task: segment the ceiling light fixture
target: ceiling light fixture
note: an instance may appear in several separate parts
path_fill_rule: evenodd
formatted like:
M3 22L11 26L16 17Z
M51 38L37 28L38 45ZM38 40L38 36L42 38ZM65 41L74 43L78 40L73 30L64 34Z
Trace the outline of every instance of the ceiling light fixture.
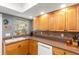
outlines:
M62 8L66 7L66 4L63 4L59 7Z
M45 14L45 12L40 12L41 15Z

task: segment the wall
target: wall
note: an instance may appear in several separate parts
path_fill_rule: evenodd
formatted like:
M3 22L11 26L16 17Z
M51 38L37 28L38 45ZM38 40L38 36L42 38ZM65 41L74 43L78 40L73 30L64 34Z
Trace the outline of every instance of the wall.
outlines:
M35 31L34 33L33 31L34 36L46 38L53 40L62 42L68 40L72 40L75 35L77 35L79 41L79 33L73 32L61 32L49 31Z
M15 27L14 23L16 20L20 21L18 20L22 20L27 23L27 28L26 28L28 35L30 33L31 29L31 21L27 19L23 18L22 18L15 16L4 14L2 16L3 20L6 19L10 22L9 23L8 25L11 27L7 29L7 32L5 29L3 24L3 33L2 31L3 35L2 33L3 37L6 37L6 33L9 37L9 34L11 38L14 34L15 30L14 31Z
M0 55L2 55L2 14L0 14Z

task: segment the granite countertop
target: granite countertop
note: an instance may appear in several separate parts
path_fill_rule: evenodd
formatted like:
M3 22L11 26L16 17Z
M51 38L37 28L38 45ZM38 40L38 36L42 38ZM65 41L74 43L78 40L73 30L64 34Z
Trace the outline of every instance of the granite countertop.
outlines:
M15 42L21 41L24 40L29 39L29 35L28 37L20 37L9 39L5 40L5 44L9 44Z
M77 54L79 54L79 48L71 47L72 46L67 46L64 42L60 42L49 39L47 39L36 37L30 37L34 40L38 40L36 41L41 42L47 44L51 46L56 47L69 51L73 52Z
M19 41L27 39L32 39L37 41L43 43L47 44L51 46L60 48L66 50L73 52L77 54L79 54L79 48L77 48L65 45L64 42L60 42L50 39L45 39L47 38L43 39L45 38L35 37L27 36L25 37L21 37L12 39L6 40L5 39L5 44L9 44L10 43Z

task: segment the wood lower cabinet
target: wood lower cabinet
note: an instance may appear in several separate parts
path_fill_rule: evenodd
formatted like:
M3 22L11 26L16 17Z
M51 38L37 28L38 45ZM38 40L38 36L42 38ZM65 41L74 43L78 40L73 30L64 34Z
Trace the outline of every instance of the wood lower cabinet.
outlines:
M28 40L26 40L14 43L6 45L5 48L5 55L44 55L44 54L48 55L46 54L51 55L77 55L75 53L68 51L65 50L60 48L50 46L46 44L40 43L39 44L36 40L30 39ZM43 50L42 51L42 49L43 49Z
M18 45L16 44L9 44L11 45L6 45L5 48L5 54L8 55L18 55L19 54L17 48L18 50Z
M77 55L75 53L68 51L65 50L60 48L54 47L53 48L53 54L56 55Z
M24 40L24 41L13 43L5 46L5 54L8 55L27 55L28 53L28 40Z
M64 51L62 49L53 47L53 54L56 55L64 55Z
M13 43L11 44L6 45L5 48L5 55L37 55L38 53L38 45L37 41L31 39L27 40L29 39L22 41Z
M37 55L38 53L38 42L35 40L30 39L29 42L29 54L32 55Z
M67 51L66 50L64 54L67 55L77 55L75 53Z
M18 43L18 48L19 54L23 55L27 55L29 53L28 50L28 40L23 41Z

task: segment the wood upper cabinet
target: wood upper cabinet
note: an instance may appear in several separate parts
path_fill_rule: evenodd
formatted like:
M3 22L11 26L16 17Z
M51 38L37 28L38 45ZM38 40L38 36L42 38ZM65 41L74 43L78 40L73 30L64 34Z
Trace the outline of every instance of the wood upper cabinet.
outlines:
M79 3L77 6L77 32L79 32Z
M49 27L48 22L49 24L48 14L43 14L45 15L41 15L40 18L40 30L43 31L47 31Z
M28 53L28 40L24 40L24 41L13 43L5 46L5 54L8 55L27 55Z
M55 12L55 16L53 17L57 17L55 19L55 30L58 31L64 31L65 29L65 23L66 25L65 20L66 20L65 15L65 9L60 9L62 10L59 10Z
M65 23L66 18L65 17L65 13L66 9L60 9L62 10L58 10L54 12L49 14L50 15L49 20L49 30L52 31L64 31L65 30L65 26L66 22Z
M32 55L37 55L38 53L38 42L35 40L30 39L29 42L29 54Z
M56 23L55 25L54 13L49 13L49 31L55 31L55 27Z
M34 32L35 30L39 30L40 23L39 18L40 17L35 17L33 20L33 28Z
M69 31L77 31L77 6L75 5L73 6L69 6L71 7L66 8L66 30Z
M53 12L46 14L40 16L35 18L33 22L33 29L35 30L48 31L46 30L53 31L64 31L65 30L69 32L77 32L78 31L79 33L79 25L78 27L79 23L79 4L77 5L70 6L68 7L63 9L57 10Z

